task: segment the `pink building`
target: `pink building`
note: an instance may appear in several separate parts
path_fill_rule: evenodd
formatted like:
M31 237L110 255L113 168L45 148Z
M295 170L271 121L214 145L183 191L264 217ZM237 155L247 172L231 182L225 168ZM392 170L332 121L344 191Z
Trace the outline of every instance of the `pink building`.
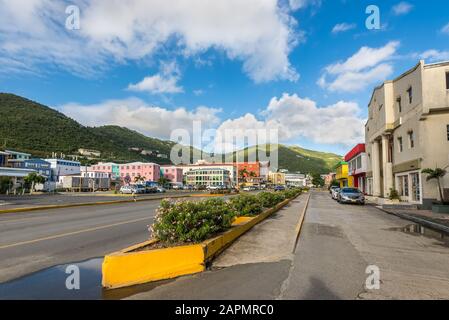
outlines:
M119 171L119 165L115 163L109 162L111 163L105 163L101 162L99 163L94 165L90 167L90 170L94 172L103 173L107 173L109 177L113 180L117 180L120 176Z
M120 177L122 181L128 175L131 179L132 183L136 177L140 176L146 181L152 181L157 182L160 178L160 166L154 163L150 163L134 162L135 163L120 164Z
M173 166L165 166L161 167L161 172L165 178L169 179L171 183L182 184L183 182L183 170L184 169Z

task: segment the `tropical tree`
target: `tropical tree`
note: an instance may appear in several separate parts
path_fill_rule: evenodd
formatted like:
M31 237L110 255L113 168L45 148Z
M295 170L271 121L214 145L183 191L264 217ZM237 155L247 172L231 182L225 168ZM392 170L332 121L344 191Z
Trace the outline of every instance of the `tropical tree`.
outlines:
M437 182L441 203L444 204L446 203L443 195L443 191L441 183L441 179L446 175L447 171L443 169L439 168L431 169L432 168L427 168L422 170L422 173L427 174L427 176L426 180L428 181L432 180L436 180Z
M324 180L321 176L321 175L317 173L312 175L312 184L317 187L321 187L324 186Z
M143 177L139 175L134 178L134 183L144 182L146 179L146 177Z
M239 177L240 177L242 181L244 181L248 175L248 172L246 168L239 170Z
M164 186L168 183L172 181L164 176L161 176L158 181L158 184L162 186Z
M36 184L41 184L45 183L46 179L42 176L36 173L37 172L33 172L29 174L24 178L24 180L25 184L29 186L31 191L35 191L34 190Z

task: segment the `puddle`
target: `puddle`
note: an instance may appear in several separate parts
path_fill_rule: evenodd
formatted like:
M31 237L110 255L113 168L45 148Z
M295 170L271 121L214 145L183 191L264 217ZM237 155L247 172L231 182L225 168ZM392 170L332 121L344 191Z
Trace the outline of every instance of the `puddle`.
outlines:
M101 270L103 258L96 258L85 261L66 264L56 266L33 273L11 281L0 284L0 300L86 300L109 300L122 299L141 292L145 292L174 280L156 282L124 288L111 290L106 290L101 286L102 274ZM66 287L66 279L71 275L66 273L66 268L71 265L75 265L79 268L80 290L68 290Z
M449 247L449 235L435 230L424 227L422 225L416 224L411 224L404 227L396 228L391 228L388 230L394 231L398 231L418 236L422 236L436 240L440 241L444 245Z

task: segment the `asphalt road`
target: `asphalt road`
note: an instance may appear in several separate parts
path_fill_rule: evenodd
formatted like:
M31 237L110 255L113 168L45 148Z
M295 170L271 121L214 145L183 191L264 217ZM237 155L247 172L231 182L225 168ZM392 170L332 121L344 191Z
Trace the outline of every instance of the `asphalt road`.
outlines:
M38 211L26 213L12 213L0 215L0 283L41 269L59 264L103 256L108 253L148 239L147 225L151 224L159 201L151 201L103 206L96 206Z
M449 242L440 235L421 229L417 234L409 221L390 215L370 206L341 205L330 199L329 193L323 192L313 192L296 251L265 261L259 257L264 256L263 247L257 247L258 253L253 255L254 244L260 242L264 233L267 238L274 238L277 231L281 237L286 233L281 229L274 228L283 218L281 214L244 236L249 246L246 259L239 259L235 256L229 256L224 260L234 262L224 264L207 272L178 279L132 296L132 299L315 299L449 299ZM367 288L365 284L368 276L366 272L368 266L377 266L379 270L380 289ZM231 246L223 255L240 255L245 246L240 250L233 250ZM267 247L266 256L271 254L272 248Z

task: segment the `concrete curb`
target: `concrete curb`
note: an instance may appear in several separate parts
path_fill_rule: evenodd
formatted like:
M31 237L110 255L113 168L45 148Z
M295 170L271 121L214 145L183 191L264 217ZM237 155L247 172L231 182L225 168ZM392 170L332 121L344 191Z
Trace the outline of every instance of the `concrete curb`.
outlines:
M396 216L400 218L414 222L422 225L430 229L448 234L449 234L449 227L440 224L424 219L423 219L405 214L391 212L381 208L379 208L376 206L374 207L377 208L377 209L388 214Z
M192 195L180 195L178 196L171 196L148 198L137 198L134 202L134 199L130 199L107 201L103 201L83 203L76 203L60 205L48 205L32 207L15 208L7 209L0 210L0 214L23 212L54 209L66 208L79 207L101 205L105 205L126 203L161 200L164 199L171 199L186 198L194 196Z
M296 235L294 244L292 252L293 254L296 250L297 246L302 228L305 218L306 213L308 208L309 201L311 197L311 193L308 193L307 196L306 202L304 207L297 225L295 229Z
M241 217L234 221L232 228L217 236L211 239L206 240L198 244L186 245L161 249L141 250L150 245L158 241L156 240L150 240L110 254L106 255L102 267L102 284L104 288L112 289L124 287L177 277L202 272L206 269L207 264L224 250L238 238L260 222L285 206L295 198L285 200L274 207L266 210L257 216L253 217Z

